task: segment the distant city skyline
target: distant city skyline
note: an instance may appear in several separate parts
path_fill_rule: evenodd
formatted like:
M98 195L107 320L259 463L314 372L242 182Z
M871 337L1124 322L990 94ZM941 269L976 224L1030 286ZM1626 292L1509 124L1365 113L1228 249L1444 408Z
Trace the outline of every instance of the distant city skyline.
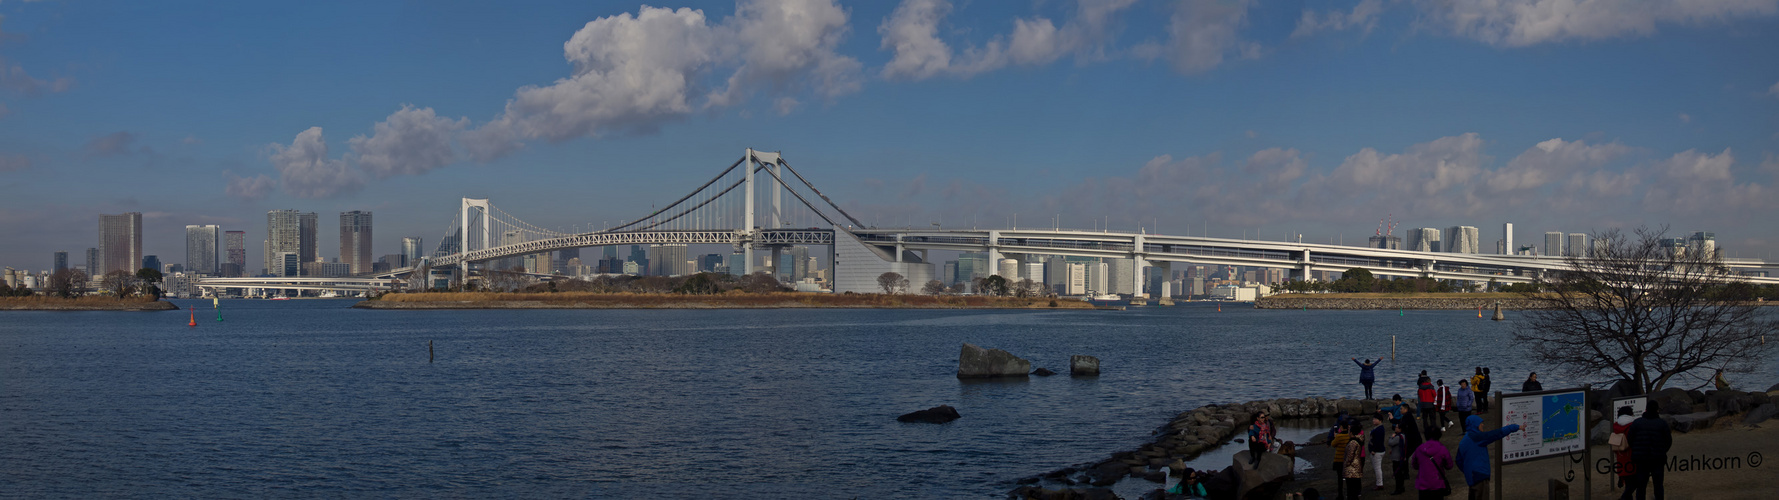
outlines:
M781 152L836 202L870 225L1050 226L1234 237L1364 245L1380 219L1393 216L1404 228L1478 227L1481 252L1498 248L1491 229L1513 222L1521 233L1514 246L1539 246L1537 234L1666 225L1673 237L1715 231L1727 256L1779 259L1779 157L1779 0L1636 5L1594 10L1532 9L1520 1L1486 3L1346 1L1322 4L1186 1L1048 2L690 0L657 4L548 2L529 5L393 3L147 7L75 2L0 2L0 57L8 71L0 86L0 224L0 265L47 270L57 250L79 265L99 214L141 213L143 253L182 263L185 225L245 231L246 273L256 273L270 255L262 213L280 208L327 215L359 210L378 214L369 256L402 253L403 235L439 244L461 197L486 198L529 222L562 231L595 229L638 218L686 193L751 147ZM339 243L328 226L315 243L326 258Z

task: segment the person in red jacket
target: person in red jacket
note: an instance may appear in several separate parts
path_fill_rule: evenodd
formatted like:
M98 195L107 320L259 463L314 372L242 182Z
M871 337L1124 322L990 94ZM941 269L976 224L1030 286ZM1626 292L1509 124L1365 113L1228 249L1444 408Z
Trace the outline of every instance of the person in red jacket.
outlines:
M1629 479L1635 473L1628 441L1628 432L1630 425L1636 418L1630 406L1619 407L1611 428L1612 437L1608 440L1619 443L1612 446L1614 458L1614 467L1617 477L1617 484L1621 486L1628 486Z
M1434 403L1435 410L1438 414L1439 418L1439 424L1442 430L1447 430L1453 421L1449 419L1448 411L1451 411L1453 398L1450 387L1446 386L1441 378L1437 383L1437 388L1435 392Z
M1438 425L1434 419L1434 401L1436 397L1436 392L1430 379L1423 370L1417 382L1417 405L1420 415L1420 422L1427 428L1432 428Z

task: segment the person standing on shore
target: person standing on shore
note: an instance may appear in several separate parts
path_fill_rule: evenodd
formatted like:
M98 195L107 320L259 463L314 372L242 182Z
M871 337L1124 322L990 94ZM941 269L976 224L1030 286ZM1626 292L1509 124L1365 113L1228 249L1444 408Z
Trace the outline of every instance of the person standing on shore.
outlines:
M1430 427L1437 425L1437 421L1434 418L1435 409L1434 402L1436 398L1436 392L1431 380L1423 372L1417 383L1417 405L1420 413L1419 417L1423 424Z
M1443 379L1438 380L1435 392L1434 405L1439 418L1438 422L1442 431L1447 430L1453 422L1450 419L1448 413L1452 408L1452 393L1449 387L1444 384Z
M1460 440L1456 456L1458 465L1469 488L1469 500L1489 500L1488 481L1492 473L1487 446L1519 430L1519 424L1511 424L1492 431L1481 431L1483 418L1479 416L1470 416L1464 423L1465 434Z
M1375 376L1374 367L1382 361L1381 357L1374 361L1368 358L1363 363L1356 358L1351 358L1354 363L1358 364L1361 369L1360 382L1364 388L1364 399L1369 400L1374 399L1373 394L1373 387L1375 380Z
M1483 367L1481 381L1472 385L1474 389L1479 395L1477 405L1479 413L1485 413L1490 410L1492 404L1490 391L1492 387L1492 378L1489 367Z
M1346 443L1341 472L1341 489L1344 495L1339 498L1349 500L1358 500L1363 489L1362 485L1363 471L1367 446L1362 438L1362 426L1356 418L1349 426L1347 432L1355 437Z
M1403 432L1408 443L1407 449L1408 453L1412 453L1422 445L1424 441L1422 428L1417 423L1416 417L1411 413L1406 413L1399 421L1397 425L1399 429Z
M1611 428L1612 433L1608 443L1614 455L1614 465L1618 486L1629 489L1631 477L1635 471L1629 445L1628 433L1630 426L1636 419L1630 406L1619 407Z
M1475 395L1472 391L1470 381L1468 380L1460 380L1458 388L1453 397L1453 407L1458 413L1458 422L1467 421L1468 417L1472 415L1474 408Z
M1522 392L1535 392L1544 390L1541 383L1538 381L1536 372L1531 372L1527 380L1522 385Z
M1668 452L1672 444L1672 436L1670 426L1660 418L1658 403L1652 399L1647 401L1645 414L1631 423L1627 431L1634 471L1629 486L1621 499L1631 499L1634 491L1636 500L1644 500L1646 488L1652 477L1654 484L1654 499L1663 500L1665 491L1663 482L1665 473L1664 468Z
M1381 413L1374 413L1371 420L1373 426L1367 433L1368 454L1376 480L1374 490L1382 490L1384 486L1384 477L1383 460L1388 449L1388 441L1387 430L1384 424L1384 417Z
M1474 411L1481 414L1485 409L1486 402L1480 400L1486 397L1483 383L1484 375L1482 367L1475 367L1475 373L1469 380L1469 386L1475 395L1478 396L1474 406Z
M1249 448L1251 459L1251 465L1256 465L1264 453L1271 451L1275 432L1272 428L1270 418L1265 410L1261 410L1256 416L1250 426L1248 433Z
M1440 433L1435 427L1428 435L1429 439L1418 447L1411 457L1411 465L1417 472L1416 485L1419 500L1441 500L1450 494L1450 483L1444 471L1452 469L1454 465L1449 450L1440 443Z
M1408 457L1411 452L1407 439L1403 432L1402 426L1394 426L1392 434L1388 439L1389 455L1392 466L1392 473L1395 483L1395 488L1391 495L1399 495L1405 492L1404 486L1409 475Z
M1393 404L1382 409L1390 413L1390 420L1392 424L1396 424L1406 414L1412 411L1412 410L1398 393L1392 396Z

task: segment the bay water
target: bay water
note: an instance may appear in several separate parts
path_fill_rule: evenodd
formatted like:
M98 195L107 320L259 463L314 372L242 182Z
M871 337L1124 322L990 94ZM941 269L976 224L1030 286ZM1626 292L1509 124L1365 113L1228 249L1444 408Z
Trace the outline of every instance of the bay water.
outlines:
M1533 369L1553 389L1580 383L1532 363L1511 342L1512 321L1478 320L1474 311L1291 311L1198 303L1117 311L969 310L507 310L379 311L350 309L351 300L223 301L220 322L207 301L174 301L195 308L198 326L187 327L189 312L10 312L0 316L0 492L29 497L362 497L870 497L999 498L1022 477L1096 460L1139 445L1176 413L1206 404L1286 397L1359 397L1358 369L1348 358L1390 358L1378 370L1378 395L1411 394L1419 370L1453 384L1479 366L1491 366L1497 390L1513 391ZM954 378L958 350L963 342L1010 351L1062 375L1013 381L971 382ZM898 423L896 415L939 405L955 406L964 417L944 425ZM1075 353L1101 358L1101 377L1069 378L1067 358ZM1764 388L1777 380L1773 369L1736 385Z

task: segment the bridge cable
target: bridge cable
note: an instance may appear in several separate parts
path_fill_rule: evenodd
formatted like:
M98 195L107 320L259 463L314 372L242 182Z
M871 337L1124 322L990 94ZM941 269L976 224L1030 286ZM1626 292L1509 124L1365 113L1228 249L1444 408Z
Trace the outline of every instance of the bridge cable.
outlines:
M818 196L838 211L856 226L862 228L868 227L832 202L830 198L823 194L786 162L781 156L777 161L782 165L807 186Z
M808 207L830 225L834 225L833 221L819 211L814 210L813 204L811 204L794 189L787 190L792 193L801 202L807 207ZM762 167L756 170L764 171L771 175L781 183L785 182L778 175L767 169ZM813 191L813 186L810 187Z
M633 230L636 232L645 231L652 229L661 225L676 221L686 214L719 199L730 191L744 184L744 180L737 180L736 182L717 194L713 197L702 202L695 206L683 209L678 213L665 220L659 221L644 227Z
M719 180L742 163L748 159L744 158L738 160L729 167L715 177L684 197L644 217L628 223L601 231L600 233L615 232L623 229L643 222L691 198Z

